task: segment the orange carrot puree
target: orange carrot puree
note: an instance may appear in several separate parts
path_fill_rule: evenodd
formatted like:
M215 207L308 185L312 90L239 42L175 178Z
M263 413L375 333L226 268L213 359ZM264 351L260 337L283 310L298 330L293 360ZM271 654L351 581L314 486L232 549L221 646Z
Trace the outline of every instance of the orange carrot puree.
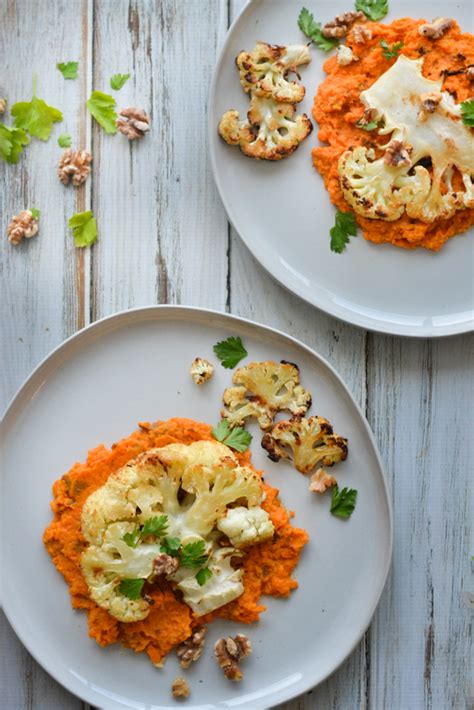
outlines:
M276 532L273 540L253 547L244 559L244 592L239 598L204 617L195 617L189 607L178 599L166 583L148 592L154 601L147 618L141 621L129 623L120 622L90 599L87 586L80 569L80 557L86 543L81 532L81 511L87 497L106 482L110 474L145 450L177 442L188 444L199 440L212 439L210 426L187 419L174 418L165 422L141 423L140 428L108 449L101 445L90 451L86 463L77 463L53 485L54 498L51 505L55 518L44 532L44 543L55 565L68 584L73 608L87 610L90 636L103 646L118 642L139 652L146 651L153 663L159 665L166 654L176 645L189 637L193 627L219 617L247 623L255 622L265 608L259 601L262 594L285 598L297 585L291 574L308 539L306 531L292 527L289 515L278 500L278 490L263 483L267 497L262 505L268 512L274 524ZM237 455L241 462L250 465L250 452Z
M348 148L360 145L373 147L387 142L387 136L377 137L374 131L368 132L354 125L363 115L364 107L359 97L361 92L371 86L394 63L383 56L380 41L384 38L390 46L396 42L403 42L401 53L414 60L424 56L423 73L429 79L438 80L446 70L455 71L474 64L474 36L467 33L462 34L458 25L454 23L451 29L441 38L433 41L419 35L418 27L426 21L403 18L386 25L372 22L366 23L372 32L372 39L365 44L356 44L350 32L346 41L360 60L341 67L334 56L325 62L324 69L328 76L319 87L314 100L313 116L320 125L319 140L327 145L315 148L312 153L314 165L321 174L333 203L344 212L349 209L340 188L337 169L339 156ZM388 242L400 247L411 249L419 246L438 251L449 238L468 229L474 222L474 210L467 209L456 212L451 218L428 223L409 218L405 213L399 220L391 222L370 219L355 215L366 239L376 243ZM461 102L473 96L474 90L465 73L446 77L442 88L452 94L456 102Z

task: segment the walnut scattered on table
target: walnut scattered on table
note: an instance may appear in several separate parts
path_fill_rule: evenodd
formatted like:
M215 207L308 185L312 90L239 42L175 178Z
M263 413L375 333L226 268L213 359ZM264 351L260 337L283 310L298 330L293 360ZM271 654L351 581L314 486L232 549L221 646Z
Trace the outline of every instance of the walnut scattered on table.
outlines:
M25 238L29 239L37 234L39 228L38 221L30 210L25 210L13 217L7 229L8 239L13 245L17 245Z
M146 132L150 131L150 118L144 110L136 107L129 107L121 110L116 121L116 128L130 140L142 138Z
M74 150L70 148L64 151L60 159L58 167L58 178L67 186L72 178L72 184L77 187L83 184L86 180L90 172L90 165L92 161L92 154L86 150Z

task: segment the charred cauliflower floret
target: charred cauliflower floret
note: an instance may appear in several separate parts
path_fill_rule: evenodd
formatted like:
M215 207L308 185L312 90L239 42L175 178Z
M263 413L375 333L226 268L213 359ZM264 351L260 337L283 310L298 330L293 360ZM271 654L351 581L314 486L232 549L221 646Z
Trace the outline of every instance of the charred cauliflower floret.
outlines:
M223 396L225 406L221 411L221 415L228 420L231 426L242 425L248 417L256 418L262 430L267 430L271 428L275 414L279 411L289 411L295 415L303 415L311 405L311 394L300 385L299 370L296 365L283 361L279 363L269 361L265 362L253 362L246 366L238 369L234 374L232 382L236 386L226 389Z
M230 567L230 558L241 553L232 547L221 548L222 533L218 529L218 523L228 513L228 506L238 502L240 507L258 508L265 496L260 479L251 468L239 465L231 450L220 442L200 441L189 445L175 444L147 451L112 474L104 485L88 497L82 511L82 532L88 545L81 556L81 566L92 600L122 622L144 619L149 613L148 603L138 594L130 597L123 591L122 583L153 581L166 548L166 540L178 541L173 554L178 555L180 564L171 566L167 578L182 592L184 601L197 613L206 613L232 600L242 593L242 571ZM196 543L200 552L191 566L187 549L196 551ZM199 581L195 574L205 566L209 571ZM255 529L254 542L260 542L259 534Z
M333 428L327 420L321 417L314 416L307 419L303 417L294 417L290 420L277 423L262 439L262 446L267 452L270 459L277 462L282 458L293 460L296 469L304 474L308 474L318 465L330 466L346 459L348 451L346 439L333 433ZM286 450L291 448L291 454Z
M381 122L378 133L389 137L384 156L377 158L371 148L359 147L344 152L340 158L338 167L341 188L346 200L357 213L368 218L392 221L398 219L405 211L409 217L429 223L441 218L449 218L458 210L474 207L474 142L471 130L462 123L460 106L456 104L450 94L441 90L442 80L432 81L422 75L423 59L413 60L401 55L389 70L382 75L371 87L360 94L365 108L375 112ZM426 95L437 97L435 111L426 111ZM456 172L462 177L463 189L454 189L453 177Z
M201 385L207 381L212 378L214 371L214 366L207 360L203 358L199 357L195 358L190 367L190 374L196 385Z
M294 105L287 103L277 103L273 99L252 97L246 121L240 121L239 112L232 110L225 113L222 118L219 125L219 134L229 145L238 145L244 154L253 158L274 161L282 159L293 153L312 130L312 125L306 114L296 115L296 110Z
M241 52L236 59L236 63L239 70L240 81L246 93L251 93L255 96L265 98L272 98L278 102L297 103L303 100L305 93L305 88L296 82L288 80L287 76L290 71L296 72L298 66L307 64L312 60L308 45L279 46L258 42L252 52Z

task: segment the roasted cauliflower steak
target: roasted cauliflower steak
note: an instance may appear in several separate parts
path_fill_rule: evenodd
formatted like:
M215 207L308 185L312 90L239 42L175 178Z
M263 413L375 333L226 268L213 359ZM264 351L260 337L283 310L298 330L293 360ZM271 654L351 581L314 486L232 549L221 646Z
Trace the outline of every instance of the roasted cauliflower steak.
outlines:
M243 593L242 570L232 568L231 558L243 554L227 542L218 526L228 513L228 506L236 504L251 511L257 509L267 525L274 529L267 513L259 507L265 496L259 476L249 466L240 466L231 449L216 441L198 441L188 445L174 444L146 451L111 475L105 484L88 497L83 507L81 520L82 530L87 546L81 555L81 568L93 600L120 621L129 622L143 619L149 614L149 605L144 597L130 598L120 591L123 580L135 580L152 583L155 578L154 562L163 553L162 542L174 538L182 547L199 541L204 552L201 568L206 567L213 574L201 585L196 577L197 568L188 566L183 557L177 570L166 577L183 595L183 599L197 615L207 613L239 596ZM130 543L130 537L158 516L163 516L166 529L158 534L149 534ZM249 543L262 541L254 525L249 534Z
M278 422L262 439L262 446L267 452L270 459L276 462L283 458L292 460L296 469L304 474L308 474L320 465L331 466L346 459L348 454L347 439L335 434L331 425L328 420L322 417L314 416L308 418L296 416L289 420Z
M462 123L460 105L456 104L449 93L441 90L443 80L433 81L422 76L423 58L414 61L401 54L392 67L360 95L362 103L376 115L379 123L378 134L390 136L384 156L377 158L373 149L360 146L346 151L340 157L338 167L341 189L346 200L356 213L368 218L395 221L405 212L409 217L429 223L441 218L449 218L458 210L474 208L474 143L472 130ZM394 143L404 147L406 159L397 164L389 158ZM454 189L453 177L457 170L462 180L463 189ZM426 96L436 96L436 101L426 111Z
M295 415L304 415L311 405L312 397L300 384L299 369L295 364L284 361L278 363L271 361L253 362L235 371L232 381L234 385L224 391L223 399L225 406L221 411L221 415L229 421L230 426L242 425L248 417L256 418L262 430L267 430L271 428L276 413L280 411L289 411Z
M242 51L236 58L236 63L239 70L240 82L245 92L261 98L271 98L278 102L297 103L303 100L305 93L305 87L294 81L289 81L287 76L290 71L296 73L297 67L307 64L311 61L310 51L308 45L296 45L284 46L272 45L262 42L257 42L254 48L251 52Z

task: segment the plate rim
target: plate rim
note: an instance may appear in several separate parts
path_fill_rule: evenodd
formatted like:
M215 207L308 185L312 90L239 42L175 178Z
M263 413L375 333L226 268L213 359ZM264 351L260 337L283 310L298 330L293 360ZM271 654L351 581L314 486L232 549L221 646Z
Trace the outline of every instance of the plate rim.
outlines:
M361 420L374 452L388 509L387 531L388 535L388 551L383 572L374 602L363 619L360 632L355 638L351 646L338 656L337 661L333 668L316 682L301 681L286 692L282 691L265 707L270 708L293 699L319 685L332 675L356 649L371 623L386 585L392 564L394 535L393 522L393 505L384 464L375 436L363 411L339 373L329 361L302 341L280 330L243 317L212 309L183 305L158 304L123 310L104 317L86 326L64 340L42 359L12 397L0 421L2 449L8 434L8 430L17 413L15 408L22 406L22 398L26 396L32 386L36 392L35 381L40 379L46 367L56 358L61 357L61 352L74 342L84 340L86 345L92 331L98 337L107 332L107 326L110 322L123 320L122 327L129 320L133 322L137 317L148 314L160 318L167 313L191 317L196 313L217 317L230 323L235 322L259 330L263 329L266 335L274 334L287 340L294 346L300 347L330 371L351 401ZM18 630L13 615L9 611L8 601L0 598L0 606L18 639L41 667L64 688L85 702L96 704L98 699L90 692L89 683L77 685L71 673L63 677L61 669L47 658L40 658L36 648L32 649L23 632ZM102 706L113 709L135 708L142 710L146 707L142 704L135 704L132 698L132 704L119 702ZM169 706L154 705L148 710L166 710ZM0 552L3 545L0 526Z
M289 285L284 277L285 272L279 275L273 273L264 251L250 241L243 231L238 228L238 217L231 208L218 177L218 162L216 152L213 147L216 131L216 127L213 116L217 93L217 86L221 67L234 31L243 18L260 0L247 0L229 27L216 59L208 97L207 135L209 156L214 183L228 219L236 233L258 263L271 278L288 291L310 305L342 322L376 333L411 338L445 338L472 332L474 328L474 316L461 322L453 322L448 325L434 326L432 322L428 325L397 324L390 321L383 321L336 304L331 300L326 301L314 297L301 286L295 284Z

